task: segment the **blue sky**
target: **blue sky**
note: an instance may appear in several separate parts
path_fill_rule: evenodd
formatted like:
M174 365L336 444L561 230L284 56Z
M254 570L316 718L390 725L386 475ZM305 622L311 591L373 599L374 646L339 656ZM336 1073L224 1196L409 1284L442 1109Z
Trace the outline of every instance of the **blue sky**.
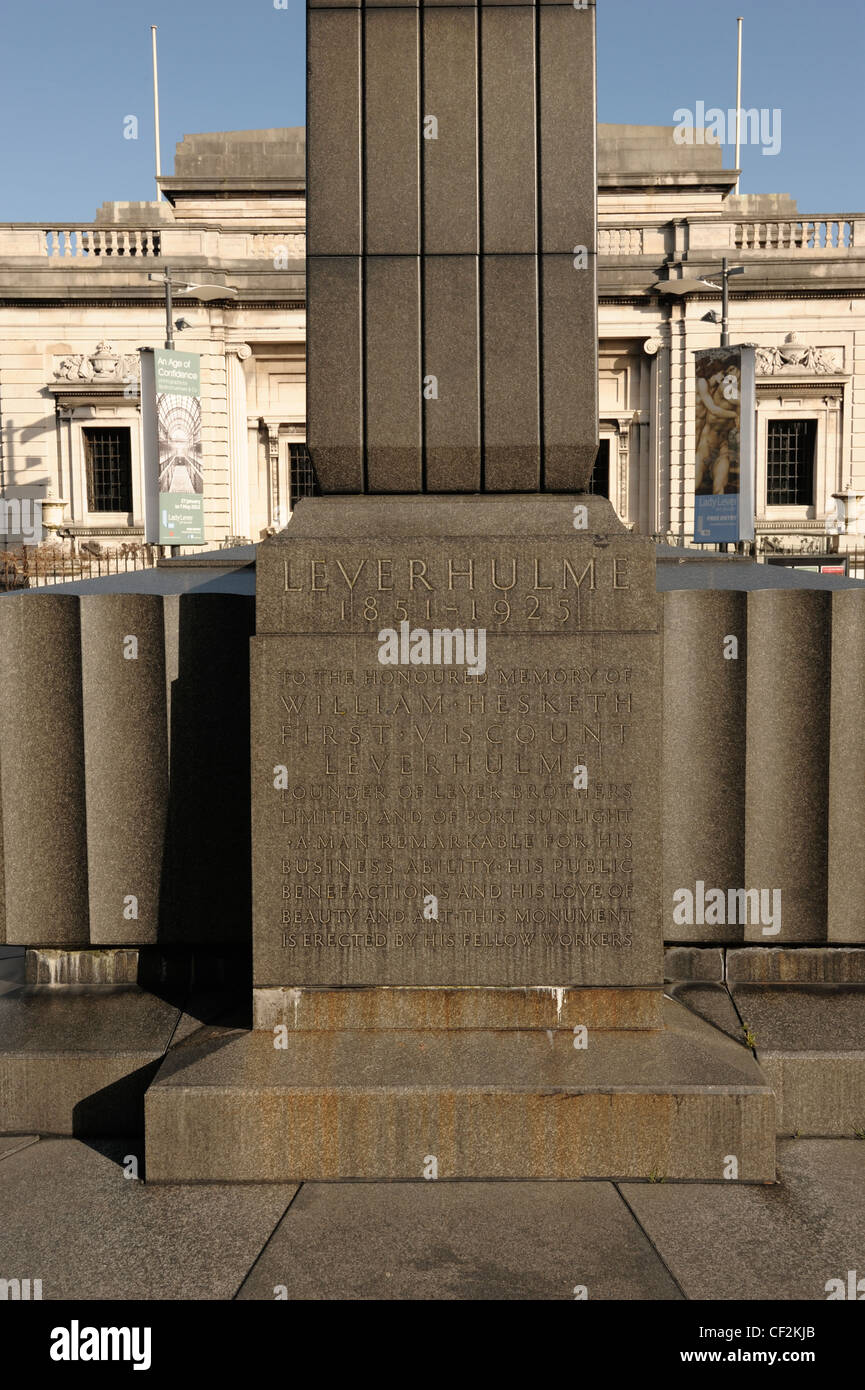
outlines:
M187 132L300 125L304 119L304 0L278 0L288 7L277 10L271 0L65 0L6 0L0 25L3 60L0 87L0 221L90 221L101 201L153 198L153 135L150 24L158 24L163 171L171 173L175 143ZM599 119L608 122L672 124L676 108L735 106L736 15L745 15L744 106L782 109L782 151L772 158L753 147L744 149L742 192L790 192L804 213L865 211L865 163L859 102L865 68L865 2L855 0L598 0ZM123 139L124 119L132 114L139 119L139 139Z

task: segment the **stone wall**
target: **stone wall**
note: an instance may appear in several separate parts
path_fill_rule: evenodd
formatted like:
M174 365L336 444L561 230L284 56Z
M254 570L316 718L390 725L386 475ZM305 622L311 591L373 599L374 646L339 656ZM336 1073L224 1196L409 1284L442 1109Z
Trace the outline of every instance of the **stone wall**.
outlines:
M239 596L68 596L20 594L0 598L0 941L18 945L64 947L247 942L250 934L249 641L254 626L253 599ZM865 943L865 736L860 707L865 665L865 591L674 591L664 595L664 721L662 795L664 937L669 942L707 945ZM764 889L768 911L759 921L722 921L712 890L723 890L726 920L731 889ZM780 892L780 925L773 910Z

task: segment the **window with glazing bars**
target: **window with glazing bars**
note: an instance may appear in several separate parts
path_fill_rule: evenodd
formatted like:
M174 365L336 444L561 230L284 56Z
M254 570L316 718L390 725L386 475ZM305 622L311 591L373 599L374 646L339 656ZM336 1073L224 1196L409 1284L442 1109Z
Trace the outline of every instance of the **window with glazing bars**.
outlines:
M311 458L306 443L289 443L290 482L290 498L292 509L299 498L315 495L316 491L316 478Z
M783 419L768 421L767 460L767 506L811 506L814 502L814 466L816 439L816 420Z
M83 428L87 483L88 505L89 512L132 512L132 501L131 441L129 428L100 428Z
M607 438L600 442L591 477L587 489L588 493L609 498L610 491L609 484L610 442Z

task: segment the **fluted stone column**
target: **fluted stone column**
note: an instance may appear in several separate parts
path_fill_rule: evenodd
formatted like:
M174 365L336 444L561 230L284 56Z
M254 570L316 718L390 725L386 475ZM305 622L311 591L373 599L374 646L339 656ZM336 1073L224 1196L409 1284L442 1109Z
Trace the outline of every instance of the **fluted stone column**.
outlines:
M828 939L832 942L865 942L865 720L863 716L863 691L865 687L865 591L837 590L832 596L832 675L829 768L828 889Z
M158 935L168 793L167 728L163 599L159 596L104 594L81 598L84 733L85 741L90 938L93 945L156 944Z
M9 595L0 602L0 751L7 943L22 945L88 945L88 895L79 600L69 595Z
M831 594L824 591L761 590L748 594L747 751L745 888L782 891L782 931L768 931L759 923L747 925L745 939L770 944L788 941L825 941L827 917L827 877Z
M672 941L742 941L742 926L703 923L675 924L672 913L673 895L679 888L695 892L696 882L725 891L744 886L746 631L746 596L741 592L684 590L664 594L664 736L662 789L663 831L663 903L665 940Z

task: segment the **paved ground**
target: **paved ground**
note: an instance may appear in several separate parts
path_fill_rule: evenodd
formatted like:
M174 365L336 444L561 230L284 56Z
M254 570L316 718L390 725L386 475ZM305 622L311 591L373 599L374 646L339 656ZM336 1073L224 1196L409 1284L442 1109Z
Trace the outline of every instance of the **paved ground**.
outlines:
M433 1182L151 1187L130 1175L142 1149L133 1141L97 1141L0 1137L0 1278L42 1279L43 1299L276 1299L573 1300L582 1289L591 1300L827 1299L826 1281L865 1276L865 1142L853 1140L791 1140L779 1144L779 1182L774 1186L585 1182Z

